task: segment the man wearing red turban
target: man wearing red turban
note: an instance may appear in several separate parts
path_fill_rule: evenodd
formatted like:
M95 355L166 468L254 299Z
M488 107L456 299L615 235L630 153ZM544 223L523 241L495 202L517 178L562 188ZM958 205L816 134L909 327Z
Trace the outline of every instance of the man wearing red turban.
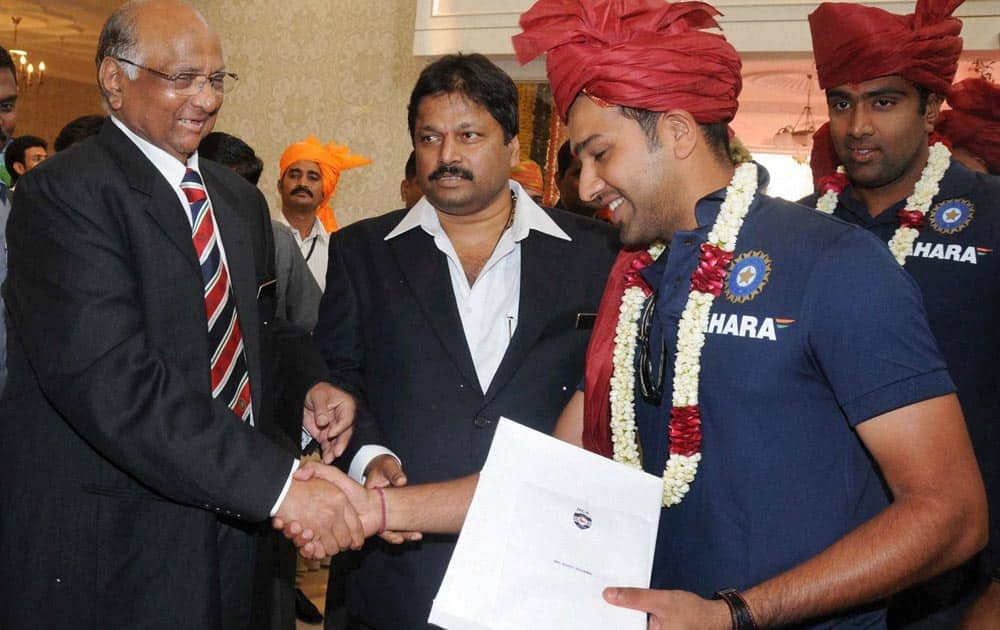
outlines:
M522 64L545 52L557 111L567 120L571 143L581 162L580 197L608 206L626 249L611 270L588 351L585 390L572 396L554 431L557 436L663 478L663 504L649 590L611 587L603 595L610 604L651 612L650 627L749 628L816 623L824 626L883 627L886 613L876 602L912 582L960 563L983 545L987 525L982 486L953 386L930 333L918 290L879 243L863 232L794 204L762 195L769 176L751 161L735 166L729 154L727 124L736 113L741 81L739 55L714 29L718 12L707 3L654 0L539 0L523 17L514 45ZM459 525L472 481L384 490L388 512L377 513L380 497L370 492L358 509L367 532L378 528L447 531ZM890 505L883 483L893 490Z
M986 530L981 486L955 394L929 332L918 293L871 238L756 191L768 178L756 164L733 165L728 156L726 125L735 115L741 85L739 56L721 35L704 30L717 27L715 8L700 2L667 3L660 0L540 0L523 17L513 44L522 64L544 52L557 111L567 122L571 141L582 162L580 197L608 204L626 247L609 279L588 354L582 417L564 412L556 434L664 478L664 504L651 584L655 590L608 589L608 602L650 612L655 623L715 627L747 628L798 623L821 617L873 628L884 623L884 610L860 608L921 577L949 568L977 551ZM973 487L948 508L938 505L941 474ZM974 512L973 533L952 531L965 523L953 510ZM767 313L778 313L795 331L767 328ZM937 449L942 443L962 460L960 471ZM889 505L878 480L881 473L896 499ZM630 345L636 362L612 360ZM729 607L704 599L715 592Z
M954 158L970 169L1000 176L1000 86L982 78L970 78L955 84L948 91L947 103L951 108L940 113L936 126L936 131L950 141Z
M291 227L309 268L321 289L325 289L328 254L328 234L336 230L338 226L329 202L335 192L341 171L370 164L371 160L351 153L347 147L331 143L323 146L316 137L308 137L303 141L291 144L283 153L279 162L280 175L277 186L282 202L282 209L278 219Z
M1000 451L995 447L1000 441L1000 392L995 383L995 358L1000 351L1000 192L1000 180L971 171L950 156L948 147L981 139L985 154L996 153L1000 134L989 140L990 124L973 122L991 109L990 100L966 85L951 87L962 48L961 21L950 15L962 0L919 0L912 15L897 15L878 8L855 4L822 3L809 17L819 82L826 91L830 121L817 135L813 153L818 192L803 202L863 227L888 244L891 252L922 290L930 324L956 386L988 495L990 518L990 546L973 561L896 596L890 605L889 622L891 627L922 628L957 627L967 607L988 584L990 572L1000 566ZM990 587L994 619L1000 618L1000 585ZM956 110L944 117L939 109L950 89ZM948 130L952 141L933 133L936 124L939 133Z

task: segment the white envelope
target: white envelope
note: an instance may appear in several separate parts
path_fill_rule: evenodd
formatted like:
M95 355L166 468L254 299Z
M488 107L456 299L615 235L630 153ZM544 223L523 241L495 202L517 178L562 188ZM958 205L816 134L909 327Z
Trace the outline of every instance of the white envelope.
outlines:
M451 630L521 630L562 628L639 630L646 627L646 614L608 605L600 595L606 586L648 587L657 531L663 480L588 452L502 417L454 554L431 611L429 622Z

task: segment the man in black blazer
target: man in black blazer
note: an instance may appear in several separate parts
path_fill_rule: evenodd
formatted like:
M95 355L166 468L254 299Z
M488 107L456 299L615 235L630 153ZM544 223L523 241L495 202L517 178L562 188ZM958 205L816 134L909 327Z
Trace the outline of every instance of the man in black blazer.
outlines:
M519 157L517 91L511 79L482 55L445 57L424 69L410 98L409 125L415 149L419 185L426 197L412 207L345 227L332 236L326 288L315 335L336 383L358 392L359 416L372 415L379 434L356 437L349 453L353 477L365 475L368 485L434 482L464 476L480 470L501 414L548 433L581 379L591 313L595 313L618 244L614 230L605 224L565 212L539 208L507 174ZM347 608L355 619L378 630L424 627L456 538L431 536L391 549L375 540L363 551L360 566L347 577Z
M225 70L219 40L193 7L175 0L129 3L111 15L102 32L97 55L99 84L111 117L98 136L60 154L23 177L8 227L9 274L3 289L10 320L9 379L0 408L0 628L244 628L248 626L253 558L252 531L270 516L298 513L319 526L319 518L332 518L336 525L321 535L344 542L361 542L356 516L326 484L304 485L290 478L296 458L269 438L276 369L298 370L281 381L305 402L304 426L323 441L328 460L339 450L353 417L353 400L319 380L326 372L319 355L275 318L273 242L266 205L259 192L225 167L196 159L198 142L212 128L225 91L236 78ZM221 288L218 312L229 313L209 319L206 286ZM208 340L217 322L223 322L228 346ZM208 285L203 275L210 261L216 267Z

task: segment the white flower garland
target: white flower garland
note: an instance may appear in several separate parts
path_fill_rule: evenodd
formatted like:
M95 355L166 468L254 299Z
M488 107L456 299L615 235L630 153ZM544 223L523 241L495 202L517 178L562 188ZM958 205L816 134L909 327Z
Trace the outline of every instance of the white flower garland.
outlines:
M904 211L916 212L924 218L929 210L934 197L939 191L939 186L950 164L951 151L941 142L935 142L929 149L928 160L912 193L906 200ZM891 252L901 266L905 264L906 259L912 252L914 244L919 234L919 228L901 224L896 230L888 243ZM837 206L840 191L830 188L817 200L817 209L831 215ZM837 168L838 173L844 173L843 166Z
M637 340L637 324L646 294L640 286L625 289L617 323L610 396L611 404L611 431L615 460L636 467L642 467L635 438L634 359ZM691 288L679 325L672 395L672 408L697 407L701 364L700 359L711 308L716 295ZM738 235L757 190L757 166L750 161L737 166L716 222L708 237L708 243L730 254L734 251ZM673 445L664 471L663 506L669 507L682 501L695 477L701 456L700 452L689 455L674 452ZM655 259L663 252L663 245L650 247L649 253ZM729 275L726 269L722 282Z

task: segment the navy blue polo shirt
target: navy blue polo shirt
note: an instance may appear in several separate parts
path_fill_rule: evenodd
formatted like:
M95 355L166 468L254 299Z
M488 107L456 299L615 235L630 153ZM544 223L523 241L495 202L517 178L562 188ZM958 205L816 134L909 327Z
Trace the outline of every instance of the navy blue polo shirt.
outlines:
M911 256L907 258L904 266L922 290L930 324L958 390L958 394L987 489L991 522L990 541L987 551L987 567L1000 567L1000 401L1000 373L995 366L1000 353L1000 178L974 172L953 160L941 182ZM852 187L848 186L841 195L834 215L869 230L886 244L899 225L896 214L905 204L905 199L872 218L865 204L854 197ZM815 196L806 199L815 204Z
M723 292L713 305L701 359L702 461L689 493L679 505L662 510L652 580L653 588L690 590L704 597L726 587L749 588L818 554L887 506L888 499L877 472L854 429L859 423L894 409L955 390L930 332L917 287L880 242L865 231L799 205L757 195L737 241L734 262ZM645 471L661 476L667 456L670 394L678 322L688 297L689 280L724 197L724 190L705 197L696 205L697 230L676 233L666 253L643 273L658 291L651 348L666 344L665 398L658 407L647 403L636 388L637 420ZM881 623L882 610L867 612L873 624Z

